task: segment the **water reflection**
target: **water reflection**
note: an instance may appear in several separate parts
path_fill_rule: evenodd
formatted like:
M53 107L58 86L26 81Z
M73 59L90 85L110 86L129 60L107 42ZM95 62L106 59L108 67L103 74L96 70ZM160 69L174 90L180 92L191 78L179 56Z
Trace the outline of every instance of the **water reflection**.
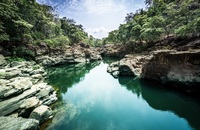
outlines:
M136 78L135 78L128 76L127 77L125 76L121 77L119 77L119 80L118 78L120 84L125 87L129 90L133 92L135 94L137 94L138 98L141 94L141 85L140 81Z
M145 99L148 104L153 108L159 110L172 112L178 116L182 118L185 118L193 128L198 129L200 129L200 124L198 118L199 116L200 118L200 103L198 99L194 99L193 97L189 97L180 93L176 92L172 90L167 90L161 85L157 83L153 83L149 81L145 81L131 78L132 77L120 77L119 79L119 83L124 86L129 90L138 95L139 98L140 94L144 100Z
M141 86L141 88L142 96L152 108L159 110L165 111L169 111L174 113L180 117L183 118L185 118L193 128L198 129L196 130L200 129L199 116L200 118L200 103L198 99L194 99L191 97L186 96L176 92L170 91L160 87L161 88L155 87L155 85L157 86L159 85L155 83L153 84L149 82L145 81L141 81L142 88Z
M82 80L83 80L85 75L92 69L99 64L101 63L99 62L94 62L89 64L81 63L79 64L65 65L54 67L50 67L46 69L46 70L48 74L48 83L55 87L56 88L58 88L60 93L66 93L68 89L69 88L76 84Z
M161 88L153 87L155 84L139 81L138 79L134 79L130 77L120 77L119 79L115 79L105 71L108 65L102 62L101 64L97 63L94 63L90 65L66 66L51 68L49 68L49 83L59 88L62 98L59 105L58 104L55 110L56 115L47 128L51 130L56 129L63 130L67 129L72 130L78 129L81 130L115 130L152 129L182 129L180 130L189 129L200 129L198 122L198 118L200 115L200 103L191 98L186 97L175 92L167 91Z

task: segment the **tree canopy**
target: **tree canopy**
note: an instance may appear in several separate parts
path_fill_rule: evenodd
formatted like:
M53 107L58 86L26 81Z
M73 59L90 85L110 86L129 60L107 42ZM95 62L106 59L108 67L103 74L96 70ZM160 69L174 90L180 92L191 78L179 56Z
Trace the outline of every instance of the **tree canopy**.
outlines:
M198 0L145 0L146 8L147 9L140 9L138 10L134 13L128 13L126 17L125 18L125 23L119 26L117 30L110 32L108 37L104 39L104 43L127 43L131 41L131 42L138 43L144 43L154 42L159 40L170 35L177 36L199 36L200 34L200 1Z
M1 16L0 23L0 43L5 42L15 42L17 41L23 44L26 43L33 43L39 41L43 41L51 45L57 45L66 44L71 45L77 43L81 41L88 40L88 34L83 30L83 26L81 25L77 25L75 21L73 19L65 18L67 17L62 18L58 18L58 17L54 12L55 9L50 6L37 3L35 0L0 0L0 18Z

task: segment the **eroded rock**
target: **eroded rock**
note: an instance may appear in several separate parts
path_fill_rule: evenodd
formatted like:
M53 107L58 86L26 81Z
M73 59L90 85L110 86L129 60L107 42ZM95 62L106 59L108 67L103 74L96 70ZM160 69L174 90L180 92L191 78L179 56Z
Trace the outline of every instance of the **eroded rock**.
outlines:
M119 75L126 76L134 76L136 77L141 75L142 65L149 60L148 59L149 56L145 55L140 55L142 56L136 55L126 55L126 57L122 59L118 62L111 63L108 67L107 70L112 75L115 77L118 77Z
M200 58L199 60L200 54L200 50L192 51L183 51L179 52L166 50L158 51L153 52L153 56L149 61L149 62L144 65L142 71L142 77L146 79L151 79L159 81L165 84L176 84L175 86L185 90L188 91L198 91L200 90L199 86L200 82Z

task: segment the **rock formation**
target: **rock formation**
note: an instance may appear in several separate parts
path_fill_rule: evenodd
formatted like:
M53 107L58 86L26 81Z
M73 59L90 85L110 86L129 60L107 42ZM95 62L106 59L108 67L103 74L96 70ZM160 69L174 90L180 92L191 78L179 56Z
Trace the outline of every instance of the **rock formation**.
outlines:
M149 56L143 55L126 55L125 58L121 59L119 62L115 62L110 64L107 69L108 72L112 74L115 78L119 76L119 75L124 76L132 76L137 77L135 76L140 76L142 71L142 66L149 58Z
M29 129L38 129L39 123L47 119L47 116L51 116L51 114L46 115L46 116L41 115L40 119L36 118L33 118L37 120L25 119L23 118L29 118L29 117L33 111L39 107L44 106L48 108L48 107L44 105L50 105L56 101L57 100L56 93L53 88L43 81L46 77L46 72L45 72L43 67L38 65L34 62L26 62L28 61L18 62L14 61L14 62L9 63L5 66L0 67L0 74L1 72L0 78L0 120L4 120L4 119L12 123L7 125L4 121L0 121L0 130L1 128L10 129L18 129L22 130ZM50 113L51 113L51 109L48 109ZM2 116L8 116L6 117L1 117ZM12 117L16 117L17 118L12 118ZM13 124L14 126L11 125Z
M151 79L159 81L163 83L164 84L170 84L184 90L188 91L196 91L196 92L200 90L199 86L200 84L200 59L199 61L200 54L200 50L188 51L179 51L164 50L160 51L157 51L153 52L153 56L149 61L149 62L145 64L142 68L142 77L145 79Z
M20 118L11 117L7 117L4 116L0 117L0 129L3 130L35 130L39 129L39 121L38 121L34 119L26 119L19 117Z
M186 51L165 50L161 50L159 51L154 51L149 55L128 55L126 56L118 62L113 62L115 63L110 64L107 70L110 73L115 77L118 77L119 75L132 76L139 76L144 79L152 80L156 80L168 86L176 87L176 88L189 92L200 92L200 87L199 89L200 81L200 59L199 61L200 54L200 50Z
M96 48L90 47L85 47L78 44L79 45L70 46L66 46L62 48L58 48L52 49L54 48L48 49L50 48L45 47L42 49L35 50L36 52L36 62L41 64L45 66L51 66L59 64L72 63L77 63L88 62L97 60L101 60L102 59L99 52L98 52Z

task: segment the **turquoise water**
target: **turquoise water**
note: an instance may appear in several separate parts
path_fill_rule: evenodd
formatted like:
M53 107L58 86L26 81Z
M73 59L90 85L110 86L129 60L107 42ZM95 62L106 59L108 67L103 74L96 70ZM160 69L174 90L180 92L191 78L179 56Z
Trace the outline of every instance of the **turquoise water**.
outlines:
M199 119L200 115L200 103L196 100L172 91L166 90L161 86L159 87L155 87L156 84L149 83L129 77L122 77L118 79L114 79L111 75L106 72L108 64L103 62L99 63L95 62L95 63L86 65L84 64L55 67L48 68L49 77L48 82L56 88L58 89L60 100L54 107L55 116L52 121L47 124L45 129L54 130L183 130L200 129L200 123Z

